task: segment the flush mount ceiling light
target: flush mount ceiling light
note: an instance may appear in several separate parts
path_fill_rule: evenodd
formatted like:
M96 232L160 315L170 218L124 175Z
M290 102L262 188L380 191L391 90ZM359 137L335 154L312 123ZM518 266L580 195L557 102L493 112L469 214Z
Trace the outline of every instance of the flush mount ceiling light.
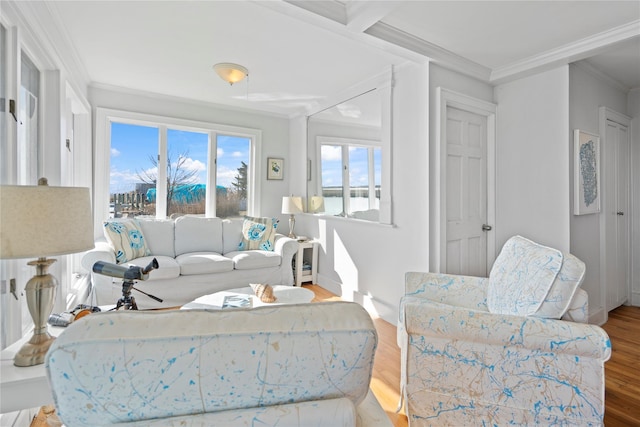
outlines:
M248 74L248 69L245 67L238 64L230 63L218 63L213 66L213 68L220 77L231 85L240 81L244 79Z

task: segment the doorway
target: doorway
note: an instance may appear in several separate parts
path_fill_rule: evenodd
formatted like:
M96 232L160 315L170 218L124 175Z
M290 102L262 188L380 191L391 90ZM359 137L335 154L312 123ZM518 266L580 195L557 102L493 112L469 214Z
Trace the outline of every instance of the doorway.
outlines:
M603 140L601 149L602 181L601 185L603 201L600 221L601 239L601 285L607 313L612 310L629 301L631 269L630 256L630 220L631 216L630 189L630 118L605 107L600 107L600 123Z
M437 125L436 172L436 202L438 206L436 213L436 238L438 244L436 265L440 272L446 273L479 276L486 277L495 258L495 119L496 105L441 88L437 88L437 94L439 105Z

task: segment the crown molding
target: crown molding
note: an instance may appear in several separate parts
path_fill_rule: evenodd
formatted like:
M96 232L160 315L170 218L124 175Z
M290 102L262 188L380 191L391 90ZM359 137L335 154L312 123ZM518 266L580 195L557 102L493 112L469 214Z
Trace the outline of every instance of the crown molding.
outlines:
M213 108L228 111L233 111L246 114L252 114L282 119L283 118L290 118L299 113L298 111L290 112L274 112L273 108L267 106L263 109L258 106L251 108L239 104L237 105L228 101L217 103L191 98L187 98L171 95L112 85L96 82L92 82L89 86L89 90L98 90L151 99L169 103L179 103L206 108Z
M382 22L378 22L365 31L365 33L414 52L426 57L432 62L440 66L456 71L483 81L488 82L491 75L491 69L447 50L441 47L405 32Z
M631 22L560 47L546 52L542 54L533 56L506 66L494 69L491 73L490 82L494 84L499 84L558 66L581 60L602 52L614 44L640 36L640 19Z
M598 69L590 63L589 63L587 59L576 62L572 64L578 68L582 69L592 75L611 86L625 93L629 92L632 89L626 85L603 72Z

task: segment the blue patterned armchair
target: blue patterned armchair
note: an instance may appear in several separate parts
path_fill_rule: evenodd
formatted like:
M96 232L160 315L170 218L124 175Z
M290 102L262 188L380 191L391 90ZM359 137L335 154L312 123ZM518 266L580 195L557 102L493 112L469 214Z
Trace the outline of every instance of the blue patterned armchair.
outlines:
M540 245L516 235L505 244L493 267L489 278L413 272L406 273L405 294L401 301L398 343L401 348L401 389L410 426L445 425L602 425L604 413L604 362L610 358L611 348L608 336L600 327L588 324L588 300L586 292L579 288L586 267L574 256Z

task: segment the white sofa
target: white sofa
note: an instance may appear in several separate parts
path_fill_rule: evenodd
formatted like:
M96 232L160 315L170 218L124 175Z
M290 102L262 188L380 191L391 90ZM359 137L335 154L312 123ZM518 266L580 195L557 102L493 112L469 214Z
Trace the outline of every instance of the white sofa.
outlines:
M58 415L66 426L200 426L391 427L389 419L369 389L378 335L369 314L358 304L346 302L327 302L315 304L269 306L252 309L200 310L173 310L149 312L113 312L92 314L70 325L52 344L45 363Z
M243 219L232 219L208 218L197 216L182 216L175 219L136 218L150 254L128 261L122 265L147 266L154 257L158 260L159 268L150 272L147 280L137 282L135 288L162 299L160 303L139 292L132 292L140 309L181 306L201 296L224 290L246 286L252 283L263 283L273 285L294 285L292 259L298 248L298 241L276 233L273 251L261 250L238 250L242 237ZM95 248L83 255L82 264L91 274L97 305L115 304L122 295L122 279L93 273L93 265L98 261L116 264L116 253L105 237L95 241Z

